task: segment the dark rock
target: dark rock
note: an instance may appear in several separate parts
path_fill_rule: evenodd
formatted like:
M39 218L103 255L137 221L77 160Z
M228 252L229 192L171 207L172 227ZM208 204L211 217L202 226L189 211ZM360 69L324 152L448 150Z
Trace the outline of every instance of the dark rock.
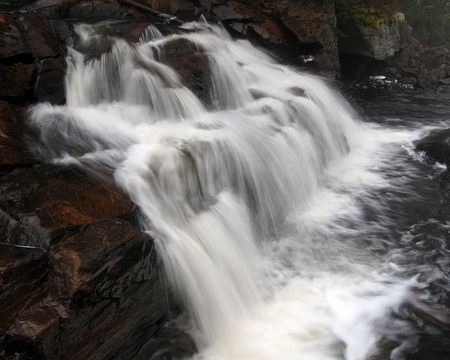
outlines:
M0 86L0 97L22 97L27 95L31 91L32 87L33 78L34 66L33 64L16 64L18 65L6 66L0 66L0 84L9 84L6 86Z
M158 327L158 322L162 320L168 311L167 290L157 263L153 240L123 220L113 219L66 231L55 238L50 250L53 257L53 268L50 274L50 290L54 298L59 300L73 311L68 319L61 326L60 352L66 355L65 359L109 359L113 355L121 359L132 358L143 344L154 335Z
M22 133L23 127L22 123L23 115L23 109L17 107L5 101L0 101L0 165L26 164L34 162L33 156L26 150L22 140Z
M48 22L43 14L33 13L28 13L18 16L18 22L20 23L22 31L22 35L29 50L35 57L40 58L52 57L59 56L62 52L60 45Z
M173 69L177 71L187 87L197 95L204 103L208 104L210 99L210 80L211 76L210 72L209 61L207 55L203 53L201 49L185 39L178 39L164 43L164 48L163 48L165 56L163 60L169 64Z
M165 331L156 339L150 340L141 350L135 360L146 360L150 359L157 360L172 360L188 358L192 357L198 349L192 337L187 334L176 329L171 329L166 331Z
M440 85L450 85L450 78L445 78L447 79L441 79L439 82Z
M4 230L0 235L0 242L46 247L48 246L49 237L48 232L54 230L76 225L86 224L128 213L133 210L134 206L122 192L103 183L91 180L85 176L70 169L45 165L41 165L33 168L19 168L0 177L0 207L4 213L0 218L0 228Z
M186 0L152 0L151 7L155 10L164 13L168 14L173 15L185 21L191 21L196 20L199 14L193 2Z
M425 90L433 90L437 88L438 82L437 81L431 78L430 79L426 79L420 78L412 85L416 88L417 88Z
M450 129L447 129L434 132L417 141L415 145L417 151L425 152L426 155L431 158L435 161L445 164L450 165Z
M126 221L119 219L112 219L83 226L78 226L54 232L51 246L49 250L51 265L45 272L48 276L49 292L41 295L39 301L30 302L19 311L13 309L9 313L9 326L3 346L6 357L18 354L24 358L41 359L132 359L147 341L155 335L167 315L169 308L166 284L156 257L153 240ZM10 255L2 252L0 256L0 263L9 268L12 261ZM48 287L37 283L34 285L45 291ZM32 276L28 275L32 280L40 274L37 270Z
M133 19L137 18L134 9L123 8L119 3L105 0L92 0L87 2L82 2L70 8L68 15L69 18L78 20L105 19Z
M38 76L36 82L34 94L37 99L41 102L49 102L53 104L62 104L65 98L65 86L64 82L65 72L65 61L61 58L47 58L39 61Z
M0 59L11 57L24 54L28 52L29 50L22 37L21 28L19 23L12 15L4 14L0 14Z
M400 13L389 14L369 7L361 7L356 9L345 1L337 1L337 13L339 33L339 51L350 54L369 57L378 60L386 60L393 57L394 55L409 44L411 40L411 29L407 26L404 15Z
M27 308L32 306L37 303L47 290L46 282L47 282L49 267L49 260L47 254L41 249L26 248L3 244L0 244L0 339L1 344L6 332L14 322L17 315Z

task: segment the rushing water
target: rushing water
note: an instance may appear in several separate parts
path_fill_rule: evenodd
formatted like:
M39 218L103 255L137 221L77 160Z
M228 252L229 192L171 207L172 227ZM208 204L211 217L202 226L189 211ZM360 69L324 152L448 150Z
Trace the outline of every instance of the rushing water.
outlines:
M300 73L277 63L246 41L234 41L220 28L191 23L192 33L163 37L155 28L149 28L136 46L116 38L110 52L88 62L81 52L103 37L95 26L82 25L77 28L81 44L77 50L68 49L67 106L38 105L33 108L30 124L36 134L35 150L42 158L63 164L80 166L95 176L114 180L141 209L143 228L154 236L173 287L192 318L192 330L199 347L198 359L219 359L266 360L293 359L312 360L388 358L403 359L418 348L422 332L406 307L429 309L428 283L439 276L433 266L417 260L424 251L414 241L414 229L407 233L410 226L434 216L423 209L428 200L436 201L437 183L425 178L429 170L411 150L411 142L427 129L393 118L394 126L384 126L390 121L363 122L340 95L318 78ZM207 106L183 84L176 71L164 63L164 44L177 39L185 39L207 55L211 69L211 99ZM447 250L444 245L437 256L437 262Z

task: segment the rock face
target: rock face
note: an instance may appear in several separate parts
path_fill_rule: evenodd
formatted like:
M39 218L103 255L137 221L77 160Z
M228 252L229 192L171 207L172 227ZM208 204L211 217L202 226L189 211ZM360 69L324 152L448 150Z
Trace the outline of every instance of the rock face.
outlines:
M407 25L403 14L397 13L387 16L376 18L380 14L359 14L359 16L348 9L342 9L338 14L338 24L340 30L339 43L339 51L349 54L368 57L377 60L386 60L393 57L395 54L408 45L411 40L411 30Z
M339 72L339 61L337 45L337 38L336 19L333 0L328 0L319 2L308 0L303 0L294 2L269 0L270 1L257 1L253 2L241 1L200 2L201 6L226 24L229 29L246 37L257 39L268 45L272 45L273 49L280 48L291 52L293 56L293 61L300 65L305 65L305 59L308 59L307 65L323 72L335 74Z

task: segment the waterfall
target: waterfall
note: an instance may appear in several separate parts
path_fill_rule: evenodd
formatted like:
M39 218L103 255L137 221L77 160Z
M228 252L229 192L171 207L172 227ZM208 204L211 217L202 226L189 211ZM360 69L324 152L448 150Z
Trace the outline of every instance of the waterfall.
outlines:
M368 350L344 338L350 322L347 317L337 325L330 320L333 310L318 303L322 289L341 286L347 289L368 278L369 257L351 257L356 247L349 228L328 222L325 218L336 219L337 207L351 219L360 215L342 189L352 189L352 182L373 182L375 186L382 186L382 179L362 170L341 183L341 189L330 189L330 182L336 181L336 174L349 174L347 159L352 156L355 164L362 158L360 145L389 144L388 136L366 144L364 139L377 137L374 132L359 125L347 103L321 79L278 64L268 55L245 41L235 41L221 28L204 24L187 24L190 32L166 37L153 28L148 28L137 44L131 44L122 39L110 38L111 48L99 58L89 59L80 49L87 49L103 36L92 24L77 27L81 46L68 51L67 106L36 105L32 108L30 126L36 135L33 149L44 159L62 164L80 166L94 176L114 180L139 207L142 214L142 227L154 237L172 286L191 316L199 335L197 339L204 358L279 359L338 359L337 338L349 345L348 359L362 359ZM209 89L207 102L186 87L178 72L165 61L165 44L180 40L186 41L207 57ZM237 344L239 337L262 337L256 348L245 349L248 343ZM276 334L262 324L253 326L255 316L268 324L277 321ZM327 209L321 212L314 208L314 200L326 204ZM367 349L377 339L367 329ZM315 236L319 231L327 242L318 242ZM304 327L294 336L289 331L297 326ZM349 239L347 244L339 240L342 234ZM405 292L400 286L397 292L401 299ZM332 303L346 302L335 294L338 299ZM278 341L276 352L271 341ZM259 329L252 335L249 329Z

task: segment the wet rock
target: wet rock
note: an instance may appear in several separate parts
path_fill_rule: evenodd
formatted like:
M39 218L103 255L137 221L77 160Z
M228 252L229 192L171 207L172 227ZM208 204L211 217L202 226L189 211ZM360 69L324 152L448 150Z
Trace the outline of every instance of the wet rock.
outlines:
M6 86L0 86L0 97L23 97L29 94L32 88L33 80L34 64L16 64L18 65L6 66L0 66L0 84L9 84Z
M445 78L447 79L443 79L439 80L439 84L442 85L450 85L450 78Z
M0 59L6 58L23 54L28 52L28 48L25 43L21 33L21 28L19 23L12 15L6 14L0 14Z
M300 46L304 48L303 52L314 56L314 62L322 71L338 73L340 69L336 30L336 16L334 10L334 1L327 0L319 4L309 1L303 1L294 4L290 4L288 8L281 10L281 21L296 37Z
M435 79L431 78L428 79L420 78L412 85L416 88L422 89L425 90L435 90L438 84L438 83Z
M37 297L38 301L27 303L20 311L13 309L6 314L10 315L6 337L0 344L5 357L17 355L21 358L44 359L63 358L68 360L83 359L132 359L145 343L157 333L169 310L168 295L165 281L156 256L153 239L142 233L127 221L116 218L87 225L68 228L53 232L51 245L49 249L50 266L44 269L49 286L35 283L44 293ZM10 269L12 255L2 252L0 256L0 263ZM34 273L25 275L30 277L30 281L40 273L33 267ZM22 279L24 287L27 283L27 279Z
M53 257L53 268L50 274L50 289L52 296L69 306L70 316L61 326L60 348L62 353L69 354L67 359L107 359L114 355L121 359L131 358L145 342L154 335L158 327L158 322L162 320L168 311L167 290L157 263L153 240L148 236L140 232L128 223L119 219L113 219L82 227L78 227L64 232L55 238L50 250Z
M434 132L417 141L415 145L417 151L425 152L427 156L440 163L450 165L450 129L447 129Z
M61 58L47 58L39 61L38 74L34 92L34 96L41 102L49 102L53 104L62 104L65 99L65 86L64 82L65 72L65 61Z
M173 360L186 358L190 358L196 353L197 349L196 345L192 337L187 334L176 329L170 329L165 331L156 339L150 340L140 351L135 360L146 360L150 359L155 360Z
M18 18L22 31L22 35L29 50L34 56L40 59L42 58L59 56L62 53L62 49L47 20L43 14L35 13L29 13L18 16Z
M136 17L135 12L131 9L123 7L118 3L105 0L91 0L93 1L82 2L70 8L68 15L69 18L78 20L101 19L135 19Z
M169 64L173 69L177 71L187 87L197 95L204 103L208 104L210 99L210 80L211 76L208 57L203 51L186 39L178 39L165 43L164 48L163 48L165 56L163 60Z
M48 232L54 230L76 225L86 224L121 215L131 212L135 207L120 190L113 188L106 184L89 179L85 176L71 169L44 165L31 168L19 168L0 177L0 208L3 212L3 216L0 216L0 229L5 229L0 235L0 242L34 246L47 247L50 240Z
M23 109L13 105L5 101L0 101L0 165L28 164L35 161L33 157L26 149L22 140L22 131Z
M14 322L17 316L25 309L32 306L40 300L47 290L47 282L49 267L49 260L47 255L42 249L26 248L4 244L0 244L0 339L0 345L4 338L6 332Z
M185 21L192 21L197 19L199 13L194 3L188 0L151 0L151 6L154 10L159 11L163 13L173 15Z

